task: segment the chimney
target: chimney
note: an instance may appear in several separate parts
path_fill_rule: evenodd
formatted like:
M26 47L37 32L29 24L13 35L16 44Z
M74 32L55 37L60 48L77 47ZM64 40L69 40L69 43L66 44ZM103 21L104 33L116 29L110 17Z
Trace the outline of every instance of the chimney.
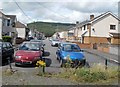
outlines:
M76 21L76 25L79 24L79 21Z
M90 15L90 20L93 20L94 19L94 15Z

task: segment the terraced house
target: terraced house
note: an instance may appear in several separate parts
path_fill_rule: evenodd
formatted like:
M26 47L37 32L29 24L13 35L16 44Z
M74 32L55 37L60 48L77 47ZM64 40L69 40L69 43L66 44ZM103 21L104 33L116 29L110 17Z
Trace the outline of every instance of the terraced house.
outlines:
M120 19L115 15L111 12L108 11L108 12L102 14L96 17L93 16L95 15L90 15L90 19L82 22L81 23L77 22L76 24L76 28L74 30L74 36L77 37L79 38L77 39L79 39L81 43L102 43L109 44L107 43L112 44L120 44L120 32L118 31L118 27Z
M17 32L15 26L15 24L17 20L16 15L5 15L4 13L0 12L0 39L2 39L2 36L11 36L12 38L13 43L14 45L15 39L17 36Z

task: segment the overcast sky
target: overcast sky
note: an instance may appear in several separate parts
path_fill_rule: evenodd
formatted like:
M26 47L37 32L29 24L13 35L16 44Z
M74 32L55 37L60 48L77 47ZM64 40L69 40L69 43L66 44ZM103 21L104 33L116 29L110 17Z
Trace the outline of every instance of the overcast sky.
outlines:
M120 0L107 0L109 1L103 0L70 0L37 0L0 0L0 9L3 13L13 15L17 15L17 19L23 23L26 23L34 21L54 22L74 23L77 21L79 21L81 22L88 19L91 14L95 14L93 15L97 16L108 11L111 11L112 13L117 15L118 13L118 1L120 1ZM14 1L16 1L18 4L22 9L25 13L24 15L21 10L18 7ZM28 17L24 16L27 15Z

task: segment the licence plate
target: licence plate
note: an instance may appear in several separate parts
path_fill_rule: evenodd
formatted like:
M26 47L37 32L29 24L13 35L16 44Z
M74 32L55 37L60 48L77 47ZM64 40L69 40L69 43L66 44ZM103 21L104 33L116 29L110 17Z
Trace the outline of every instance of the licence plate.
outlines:
M21 62L24 64L32 64L32 61L28 61L30 62Z

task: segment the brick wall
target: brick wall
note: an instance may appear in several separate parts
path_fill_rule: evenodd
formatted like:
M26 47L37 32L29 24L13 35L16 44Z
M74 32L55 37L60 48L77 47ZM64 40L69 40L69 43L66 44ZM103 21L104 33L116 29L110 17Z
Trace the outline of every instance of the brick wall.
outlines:
M112 38L111 41L112 44L120 44L120 38Z
M83 44L79 42L72 42L78 44L80 48L84 49L89 48L87 49L93 48L93 45L91 44Z
M84 39L84 43L108 43L109 42L107 38L105 37L91 37L85 36Z
M109 53L109 49L110 51L109 47L99 46L98 46L97 50L104 52Z

